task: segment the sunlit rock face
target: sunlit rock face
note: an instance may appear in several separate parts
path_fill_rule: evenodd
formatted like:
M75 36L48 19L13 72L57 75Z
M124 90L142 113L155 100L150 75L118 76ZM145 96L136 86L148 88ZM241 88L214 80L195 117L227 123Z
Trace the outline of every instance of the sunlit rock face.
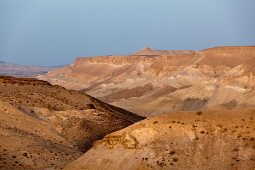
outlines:
M250 108L254 108L255 99L254 94L255 79L254 75L255 51L255 47L242 46L244 47L218 47L197 51L183 50L185 51L154 50L146 48L131 55L123 56L81 57L76 59L72 65L52 70L47 75L37 77L40 79L46 80L54 84L58 84L70 89L81 90L104 101L142 115L153 115L166 112L183 111L221 109Z

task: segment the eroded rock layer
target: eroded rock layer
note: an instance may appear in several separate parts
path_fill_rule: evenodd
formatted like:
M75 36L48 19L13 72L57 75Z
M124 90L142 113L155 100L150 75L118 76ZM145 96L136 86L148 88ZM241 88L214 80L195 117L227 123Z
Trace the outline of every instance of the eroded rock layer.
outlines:
M254 75L255 71L255 47L251 46L239 46L237 47L219 47L211 48L199 51L175 51L144 49L132 55L126 56L112 56L90 57L77 58L74 63L68 66L50 71L47 75L37 77L40 79L46 80L54 84L62 85L67 88L81 90L104 101L137 113L148 116L166 112L219 109L254 108L255 99L254 96L255 79Z

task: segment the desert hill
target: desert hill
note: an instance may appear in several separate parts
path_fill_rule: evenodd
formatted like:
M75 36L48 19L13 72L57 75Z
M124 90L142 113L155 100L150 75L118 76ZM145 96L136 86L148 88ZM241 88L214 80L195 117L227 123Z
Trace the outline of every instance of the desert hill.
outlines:
M47 82L30 78L17 78L0 76L0 169L58 169L62 168L69 163L75 160L91 147L94 141L102 139L105 135L128 126L135 122L143 119L143 118L120 108L106 104L82 92L72 91L59 86L53 86Z
M148 47L146 47L141 50L140 50L133 54L131 55L138 56L155 56L166 55L170 56L175 55L183 55L194 54L195 52L191 50L154 50Z
M88 169L93 170L100 169L105 170L109 169L113 170L124 169L141 169L145 170L154 169L196 169L200 170L209 169L255 169L255 123L254 110L243 110L241 111L221 111L177 113L165 114L158 116L149 118L124 129L106 136L104 139L95 143L94 147L77 160L72 163L65 168L69 170L74 169L78 169L83 170Z
M197 51L183 50L185 51L154 50L146 48L132 55L124 56L79 57L71 65L49 71L47 75L39 76L37 78L71 89L81 90L104 101L142 115L154 115L160 113L165 113L179 111L192 111L218 109L223 110L247 108L254 108L255 99L254 94L255 80L254 76L255 50L255 46L237 46L233 47L216 47Z
M3 61L0 61L0 75L10 76L21 77L29 77L44 74L45 74L50 70L55 68L53 67L48 67L30 66L24 66L15 64L7 63Z

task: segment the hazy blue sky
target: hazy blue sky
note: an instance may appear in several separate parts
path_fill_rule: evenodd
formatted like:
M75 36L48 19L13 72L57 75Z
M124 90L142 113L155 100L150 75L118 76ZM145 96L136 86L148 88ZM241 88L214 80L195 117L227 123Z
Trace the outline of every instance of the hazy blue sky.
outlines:
M255 0L0 0L0 60L3 60L14 63L30 65L59 65L71 63L74 58L78 56L87 56L117 54L128 54L133 52L146 46L157 49L201 49L214 46L223 45L255 45Z

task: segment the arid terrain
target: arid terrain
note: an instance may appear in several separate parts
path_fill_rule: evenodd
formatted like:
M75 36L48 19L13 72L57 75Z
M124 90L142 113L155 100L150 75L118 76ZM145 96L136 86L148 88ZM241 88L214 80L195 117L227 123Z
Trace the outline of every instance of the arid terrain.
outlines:
M81 90L105 102L115 105L144 116L154 115L179 111L220 110L225 110L249 108L254 108L255 80L254 76L255 50L255 46L237 46L235 47L219 47L211 48L199 51L183 50L154 50L146 48L128 56L106 56L77 58L71 65L49 71L47 75L38 76L39 79L49 81L50 83L63 86L69 89Z
M241 169L250 170L255 169L255 110L243 110L239 111L221 111L199 112L183 112L167 114L149 118L124 129L106 136L104 139L97 142L94 147L77 160L65 168L66 170L80 169L98 170L96 169L109 170L129 169L131 170L162 169L190 169L194 170L217 169Z
M30 66L25 66L14 64L7 63L2 61L0 61L0 75L10 76L21 77L30 77L45 74L50 70L54 68L55 67L48 67Z
M138 121L143 119L143 118L125 110L104 103L82 92L68 90L59 86L53 86L47 82L34 79L6 77L1 76L0 79L0 169L60 169L75 160L91 147L94 141L101 139L106 135L110 133L128 126Z
M29 169L104 170L118 170L122 169L133 170L162 169L255 169L255 46L237 46L235 47L216 47L199 51L183 50L153 50L149 48L145 48L133 54L125 56L112 56L82 57L76 58L73 64L51 70L46 74L38 75L38 79L30 78L17 78L0 76L0 169Z

